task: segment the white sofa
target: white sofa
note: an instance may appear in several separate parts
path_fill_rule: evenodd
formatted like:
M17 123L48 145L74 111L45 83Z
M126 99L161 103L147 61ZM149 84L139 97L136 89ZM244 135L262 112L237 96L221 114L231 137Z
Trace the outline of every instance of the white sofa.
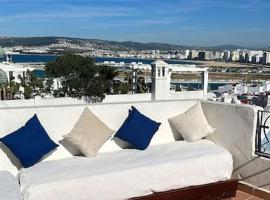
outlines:
M20 200L21 198L21 194L19 188L18 180L10 173L7 171L0 171L0 199L7 200Z
M90 110L112 129L117 130L127 116L129 107L133 105L146 115L162 124L152 140L149 148L142 153L135 150L122 150L113 140L109 140L103 145L96 158L84 158L74 157L61 145L57 150L47 157L40 163L30 168L21 170L18 176L23 197L28 200L43 199L89 199L89 194L93 195L91 199L123 199L150 194L156 192L225 180L230 178L233 168L235 177L242 177L249 174L251 169L247 166L241 169L241 165L253 159L256 123L257 107L208 102L201 102L204 112L210 124L216 128L216 133L209 138L212 142L204 140L194 143L189 143L182 141L175 142L179 139L168 122L168 118L183 112L195 104L195 100L184 100L180 101L167 101L101 104L87 104ZM31 117L36 113L51 138L56 142L63 139L63 135L70 132L86 105L56 106L47 106L20 108L0 108L0 137L19 128ZM0 170L7 170L17 176L19 170L14 166L20 167L15 157L12 158L13 165L1 150L0 152L0 162L4 163L0 166ZM259 159L260 165L268 165L268 161ZM97 191L105 191L101 196L96 194ZM208 172L218 171L215 175ZM232 165L231 154L233 158L233 167ZM114 181L120 178L121 182ZM193 172L201 170L198 174ZM114 193L106 193L107 190ZM123 194L123 190L128 192ZM107 189L111 186L112 190ZM203 176L198 177L201 173Z

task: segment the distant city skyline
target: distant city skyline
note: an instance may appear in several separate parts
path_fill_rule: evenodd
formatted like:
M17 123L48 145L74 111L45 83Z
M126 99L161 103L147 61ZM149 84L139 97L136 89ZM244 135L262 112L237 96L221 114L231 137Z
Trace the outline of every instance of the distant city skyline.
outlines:
M270 0L264 0L172 0L168 1L160 0L79 0L0 0L0 36L62 36L100 39L122 41L155 42L183 45L209 46L226 45L236 45L250 47L270 47L270 27L267 23L270 18Z

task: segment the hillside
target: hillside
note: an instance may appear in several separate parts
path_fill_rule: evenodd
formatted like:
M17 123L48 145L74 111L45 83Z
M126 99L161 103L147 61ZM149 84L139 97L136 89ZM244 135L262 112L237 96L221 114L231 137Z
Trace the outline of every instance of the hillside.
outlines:
M0 47L23 46L42 46L46 45L57 44L61 40L66 40L70 43L83 45L87 43L90 44L99 49L118 50L163 50L167 51L172 50L198 49L205 50L231 50L244 48L248 49L249 48L232 45L222 45L214 47L199 47L191 46L177 45L162 43L144 43L129 41L122 42L94 39L71 38L67 37L0 37Z

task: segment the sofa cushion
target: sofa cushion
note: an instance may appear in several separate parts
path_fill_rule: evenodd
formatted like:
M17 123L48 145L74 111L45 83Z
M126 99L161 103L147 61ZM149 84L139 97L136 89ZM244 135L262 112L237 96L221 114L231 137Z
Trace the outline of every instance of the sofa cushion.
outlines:
M233 168L233 162L232 157L229 152L209 141L205 140L201 140L196 142L191 143L184 141L179 141L167 144L151 146L144 151L140 151L133 149L128 149L104 154L100 154L93 158L75 157L56 161L44 162L38 164L30 168L23 169L19 176L22 194L27 197L27 200L55 200L72 199L81 200L85 199L96 200L116 200L148 195L153 193L222 181L230 179Z
M190 142L196 141L201 139L211 134L216 130L210 126L203 112L200 101L198 103L193 106L185 112L181 114L168 119L170 123L174 126L181 136L186 140Z
M1 142L18 158L21 163L23 167L29 167L35 164L41 160L41 158L56 148L58 145L53 142L49 137L47 133L41 124L36 114L32 118L27 121L25 125L14 132L0 139Z
M96 116L87 108L85 108L79 119L72 130L71 133L66 136L64 140L65 140L71 144L75 150L77 147L77 153L73 154L77 154L81 153L88 157L92 157L95 156L103 144L111 137L114 132L114 131L109 128Z
M7 200L19 200L21 199L21 195L20 193L18 180L13 175L6 171L0 171L0 199Z
M129 114L128 116L120 128L115 135L115 137L127 142L137 149L142 150L146 149L149 145L151 141L152 138L158 129L161 124L152 120L139 112L133 105L131 110L129 110Z

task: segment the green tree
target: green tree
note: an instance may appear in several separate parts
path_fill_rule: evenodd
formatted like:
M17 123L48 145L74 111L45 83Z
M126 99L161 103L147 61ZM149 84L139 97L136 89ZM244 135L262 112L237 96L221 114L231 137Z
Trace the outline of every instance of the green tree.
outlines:
M62 91L65 96L76 97L80 97L85 96L90 102L97 101L102 101L106 93L109 93L110 89L110 84L113 79L117 74L114 68L103 66L99 66L95 65L94 61L89 57L83 57L75 54L67 53L62 56L57 58L56 61L50 62L46 64L45 69L46 74L51 78L59 78L62 86Z
M140 93L146 93L147 91L147 85L145 83L145 78L141 77L137 78L137 92Z
M51 94L53 91L53 86L54 82L52 78L47 78L49 79L46 79L43 92L47 94Z
M113 94L128 94L129 90L130 87L128 83L126 82L115 81L113 84L112 89L113 87Z
M14 99L14 96L19 93L20 86L21 85L13 81L11 81L8 85L6 89L6 94L9 98L10 99Z
M30 71L28 70L25 75L25 76L22 77L22 76L19 77L21 82L20 84L24 89L24 90L23 94L25 99L29 99L35 97L33 96L41 95L43 91L44 88L43 79L37 77L33 71Z
M20 85L17 83L13 81L10 81L10 82L2 84L1 87L1 88L5 90L5 97L3 98L8 99L14 99L14 96L17 94L19 94Z

